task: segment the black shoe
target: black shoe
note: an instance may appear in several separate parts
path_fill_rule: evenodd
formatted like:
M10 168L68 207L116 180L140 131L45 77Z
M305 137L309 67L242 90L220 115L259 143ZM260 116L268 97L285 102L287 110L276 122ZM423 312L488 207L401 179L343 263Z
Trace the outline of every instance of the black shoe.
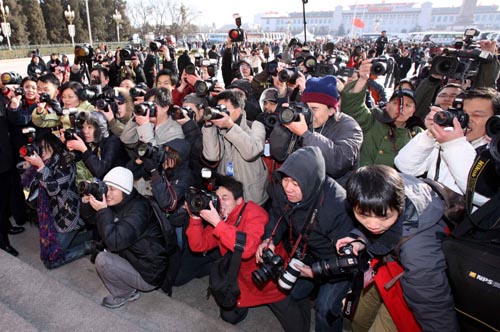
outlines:
M25 228L21 226L11 226L8 231L8 234L13 235L19 234L25 231Z
M104 246L102 242L103 241L92 241L89 247L88 246L86 243L86 253L88 249L90 249L88 253L92 254L91 255L90 260L92 264L95 264L95 261L97 256L100 252L104 251Z
M19 252L11 246L9 245L4 246L6 247L0 248L2 249L13 256L17 257L19 254Z

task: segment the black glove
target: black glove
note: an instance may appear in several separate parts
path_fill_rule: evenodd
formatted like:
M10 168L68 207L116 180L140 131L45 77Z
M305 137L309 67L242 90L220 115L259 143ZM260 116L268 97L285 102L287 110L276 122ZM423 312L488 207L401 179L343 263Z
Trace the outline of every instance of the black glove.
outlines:
M142 166L143 164L143 169L149 174L151 174L156 171L156 166L152 159L146 158L145 158L141 161L143 161Z
M57 100L52 99L49 101L49 105L52 109L58 116L62 116L63 115L62 108L60 104Z

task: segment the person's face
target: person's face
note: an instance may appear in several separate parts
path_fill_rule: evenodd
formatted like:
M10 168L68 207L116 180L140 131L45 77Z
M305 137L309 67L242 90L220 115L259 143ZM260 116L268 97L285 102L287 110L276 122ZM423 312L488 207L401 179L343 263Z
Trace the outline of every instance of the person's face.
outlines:
M195 113L195 121L197 122L201 121L204 114L204 110L202 107L198 108L198 105L197 105L193 103L186 103L186 102L181 106L186 107L190 107Z
M460 89L453 87L448 87L443 89L442 89L436 97L435 104L444 110L446 110L452 106L454 100L461 91Z
M486 135L485 125L487 121L490 117L494 115L494 111L492 101L487 99L477 98L472 99L468 99L464 100L463 111L469 115L469 119L468 130L466 134L466 139L469 141L473 141Z
M173 89L172 81L168 75L162 75L158 77L157 82L157 87L160 88L162 87L168 89L166 90L172 91Z
M373 214L368 215L362 214L355 208L353 211L356 218L365 228L373 234L378 235L382 234L391 228L397 220L399 216L398 212L392 209L388 209L385 217L377 216Z
M234 208L238 206L242 202L242 198L235 199L233 194L229 190L224 187L219 187L216 191L216 196L217 194L220 204L220 209L219 213L223 218L227 218Z
M94 84L100 80L100 84L101 86L105 86L108 84L109 80L110 79L106 79L105 74L101 72L99 76L99 70L93 70L90 74L90 79L93 85Z
M267 100L263 102L264 109L262 110L267 113L274 113L277 107L277 103L275 101L269 100Z
M81 130L82 130L83 139L86 143L90 143L94 142L94 135L95 129L93 126L86 122L84 122L84 123Z
M64 90L62 94L61 99L65 108L77 108L80 102L77 95L76 94L72 89L69 88Z
M235 122L237 121L241 114L241 109L239 108L234 108L230 101L228 100L219 100L218 103L218 105L225 105L230 114L229 114L231 119Z
M289 202L293 203L297 203L303 200L303 195L300 187L297 181L290 177L284 177L281 182L284 191L286 195Z
M47 161L48 160L52 157L53 153L53 151L50 145L46 144L43 143L45 143L44 141L41 145L41 157L43 161Z
M128 90L129 90L136 85L132 80L128 79L125 79L121 81L119 86Z
M26 81L23 86L23 87L25 91L25 99L28 100L33 100L36 98L37 94L37 83L33 81Z
M108 206L113 206L117 205L122 202L123 198L123 192L115 187L107 185L108 189L106 196L106 202Z
M136 59L132 59L131 62L131 63L134 68L138 66L140 63L140 61L139 60L135 58Z
M38 57L33 57L33 62L36 64L38 64L40 60Z
M330 116L334 115L335 114L335 110L332 106L330 108L326 105L314 102L306 102L309 107L312 113L313 117L313 127L314 129L318 128L322 126L326 123Z
M37 84L37 91L38 95L42 93L47 93L52 98L50 99L55 99L57 95L57 86L49 82L44 82L38 81Z
M244 63L240 64L240 67L239 67L243 77L247 77L251 75L251 70L250 66L246 63Z
M200 68L201 74L201 78L202 80L206 80L210 79L210 76L208 72L208 67L204 66L201 66Z
M122 118L125 116L126 112L127 105L125 101L117 100L115 100L117 107L117 115L116 113L117 118Z
M400 114L400 98L393 98L387 105L387 111L391 118L395 120L395 123L404 123L414 114L415 110L415 104L413 100L409 97L403 95L403 112L404 113Z

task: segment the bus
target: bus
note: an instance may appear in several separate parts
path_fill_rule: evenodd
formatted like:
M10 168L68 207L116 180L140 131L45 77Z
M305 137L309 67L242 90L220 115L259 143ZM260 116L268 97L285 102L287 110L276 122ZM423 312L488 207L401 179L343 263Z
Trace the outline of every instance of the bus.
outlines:
M458 38L463 37L463 32L451 31L426 31L422 32L416 32L410 33L410 38L411 42L416 43L432 43L438 45L445 45L447 46L452 45L456 42Z

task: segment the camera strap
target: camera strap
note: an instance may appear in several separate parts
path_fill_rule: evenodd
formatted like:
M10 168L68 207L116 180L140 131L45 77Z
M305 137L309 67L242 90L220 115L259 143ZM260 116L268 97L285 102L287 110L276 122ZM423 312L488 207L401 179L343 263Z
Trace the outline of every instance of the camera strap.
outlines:
M236 221L234 225L236 227L240 224L242 216L242 215L247 205L247 202L245 202L245 203L241 210L240 211Z

